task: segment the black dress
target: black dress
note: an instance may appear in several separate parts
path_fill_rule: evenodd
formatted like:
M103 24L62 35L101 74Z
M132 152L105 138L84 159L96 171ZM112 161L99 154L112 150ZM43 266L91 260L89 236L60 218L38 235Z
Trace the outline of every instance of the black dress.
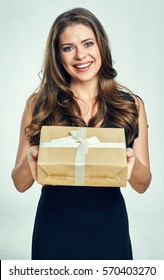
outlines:
M37 210L33 234L32 251L32 259L35 260L91 260L132 260L132 251L129 233L129 229L127 213L124 199L119 188L105 187L89 187L67 186L43 186Z

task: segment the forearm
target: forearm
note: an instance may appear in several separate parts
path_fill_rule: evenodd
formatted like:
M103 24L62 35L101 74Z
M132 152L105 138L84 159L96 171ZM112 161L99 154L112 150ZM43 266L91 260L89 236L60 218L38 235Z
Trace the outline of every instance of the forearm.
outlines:
M150 184L151 180L151 173L149 168L145 166L136 158L132 173L129 181L130 185L134 188L133 189L140 193L144 193L147 189Z
M14 183L15 186L19 192L23 192L30 188L34 182L34 180L32 176L31 170L29 166L28 159L27 161L27 156L25 156L24 160L19 163L19 164L15 166L12 172L12 179Z

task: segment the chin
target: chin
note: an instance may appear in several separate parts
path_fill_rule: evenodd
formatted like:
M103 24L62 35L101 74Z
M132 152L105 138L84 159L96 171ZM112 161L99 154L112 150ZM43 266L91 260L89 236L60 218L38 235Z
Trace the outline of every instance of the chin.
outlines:
M79 77L72 77L72 82L76 81L77 83L77 81L80 82L87 82L92 81L98 79L98 76L96 75L85 75L87 76Z

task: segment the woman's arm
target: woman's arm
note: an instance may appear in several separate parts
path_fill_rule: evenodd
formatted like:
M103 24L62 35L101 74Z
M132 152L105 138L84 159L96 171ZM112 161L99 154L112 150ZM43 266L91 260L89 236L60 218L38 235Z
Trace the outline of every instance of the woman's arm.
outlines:
M130 185L138 192L140 193L144 193L148 187L151 181L151 176L149 159L148 142L148 128L146 114L145 110L144 105L140 98L134 96L136 104L138 105L139 109L139 135L135 140L133 145L133 149L127 149L127 154L128 166L129 172L128 177Z
M26 126L31 122L32 114L32 105L31 107L32 102L28 102L28 103L25 108L22 118L20 132L20 137L17 155L16 159L15 166L12 171L12 177L14 184L18 191L23 192L30 188L33 184L35 179L36 179L36 165L38 154L38 147L36 146L31 146L29 142L29 139L24 131Z

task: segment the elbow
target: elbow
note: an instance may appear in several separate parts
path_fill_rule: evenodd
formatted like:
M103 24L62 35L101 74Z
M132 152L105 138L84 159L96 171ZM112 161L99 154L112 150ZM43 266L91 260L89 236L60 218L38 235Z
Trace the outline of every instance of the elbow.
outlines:
M21 193L24 193L29 187L24 184L22 184L16 181L12 178L13 180L14 185L17 191Z
M140 193L142 194L146 192L146 191L149 187L152 179L152 175L150 171L148 178L144 180L146 181L143 183L143 192L142 189Z
M148 177L142 179L142 181L134 182L130 182L130 183L132 187L136 192L140 194L144 194L146 192L150 185L152 178L151 172L150 171L149 176L146 176Z
M19 183L13 181L15 187L18 192L23 193L28 190L31 186L30 184L30 186L23 183L21 183L23 184Z
M21 185L15 184L14 182L14 185L17 191L21 193L24 193L27 189L27 188Z
M147 190L149 186L149 183L148 185L146 184L147 185L141 184L143 185L132 187L140 194L144 194Z
M17 178L15 178L14 173L15 172L12 172L11 177L13 181L15 187L18 192L23 193L31 187L34 181L29 184L29 182L27 183L23 180L17 180Z

